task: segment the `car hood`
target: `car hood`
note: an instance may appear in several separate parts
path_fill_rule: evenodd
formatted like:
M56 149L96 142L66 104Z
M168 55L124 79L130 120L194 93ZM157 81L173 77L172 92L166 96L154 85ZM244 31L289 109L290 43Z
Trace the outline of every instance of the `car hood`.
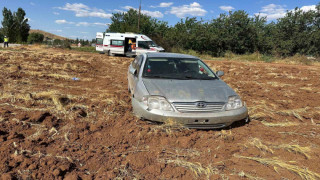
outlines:
M182 80L160 79L151 79L143 78L143 82L148 91L150 95L157 95L161 96L166 97L169 102L194 102L198 101L215 102L228 102L228 97L233 95L237 95L226 83L218 79L216 80Z

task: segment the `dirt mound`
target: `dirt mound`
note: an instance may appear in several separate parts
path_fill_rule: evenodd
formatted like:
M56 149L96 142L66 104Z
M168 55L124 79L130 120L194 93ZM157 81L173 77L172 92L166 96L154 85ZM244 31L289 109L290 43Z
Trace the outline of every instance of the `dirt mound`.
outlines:
M0 52L0 172L2 179L175 179L237 179L241 178L256 179L260 178L269 179L316 179L320 179L319 150L320 141L319 131L320 115L319 82L320 68L316 66L300 66L280 64L251 63L227 61L207 61L213 69L225 71L224 80L239 93L249 108L251 120L249 124L239 122L226 129L205 131L193 130L167 123L161 125L137 119L132 113L131 100L127 91L126 69L133 59L121 57L109 57L105 55L54 49L44 49L40 47L21 47ZM80 80L73 80L74 76Z

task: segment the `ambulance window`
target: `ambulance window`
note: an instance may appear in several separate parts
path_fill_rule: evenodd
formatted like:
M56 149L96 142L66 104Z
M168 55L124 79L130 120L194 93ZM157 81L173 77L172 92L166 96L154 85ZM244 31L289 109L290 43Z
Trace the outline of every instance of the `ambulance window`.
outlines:
M111 40L111 45L123 46L124 42L125 41L119 40Z
M98 44L103 44L103 39L99 38L96 39L96 44L97 44L100 45Z
M139 41L138 43L138 47L140 47L144 49L149 49L149 46L146 41Z

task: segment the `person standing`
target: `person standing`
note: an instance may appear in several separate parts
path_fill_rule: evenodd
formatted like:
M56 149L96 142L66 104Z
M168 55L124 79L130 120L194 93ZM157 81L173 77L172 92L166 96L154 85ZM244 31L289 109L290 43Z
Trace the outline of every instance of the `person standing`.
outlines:
M4 49L7 45L7 48L9 43L9 38L6 36L4 36Z
M132 40L130 39L129 38L128 45L128 52L132 52L132 46L131 48L132 44Z

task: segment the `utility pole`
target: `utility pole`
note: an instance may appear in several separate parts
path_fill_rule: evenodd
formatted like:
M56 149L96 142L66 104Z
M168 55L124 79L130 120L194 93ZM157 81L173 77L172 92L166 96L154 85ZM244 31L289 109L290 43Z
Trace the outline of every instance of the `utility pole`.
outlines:
M138 34L140 31L140 21L141 7L141 0L140 1L139 8L138 21Z

